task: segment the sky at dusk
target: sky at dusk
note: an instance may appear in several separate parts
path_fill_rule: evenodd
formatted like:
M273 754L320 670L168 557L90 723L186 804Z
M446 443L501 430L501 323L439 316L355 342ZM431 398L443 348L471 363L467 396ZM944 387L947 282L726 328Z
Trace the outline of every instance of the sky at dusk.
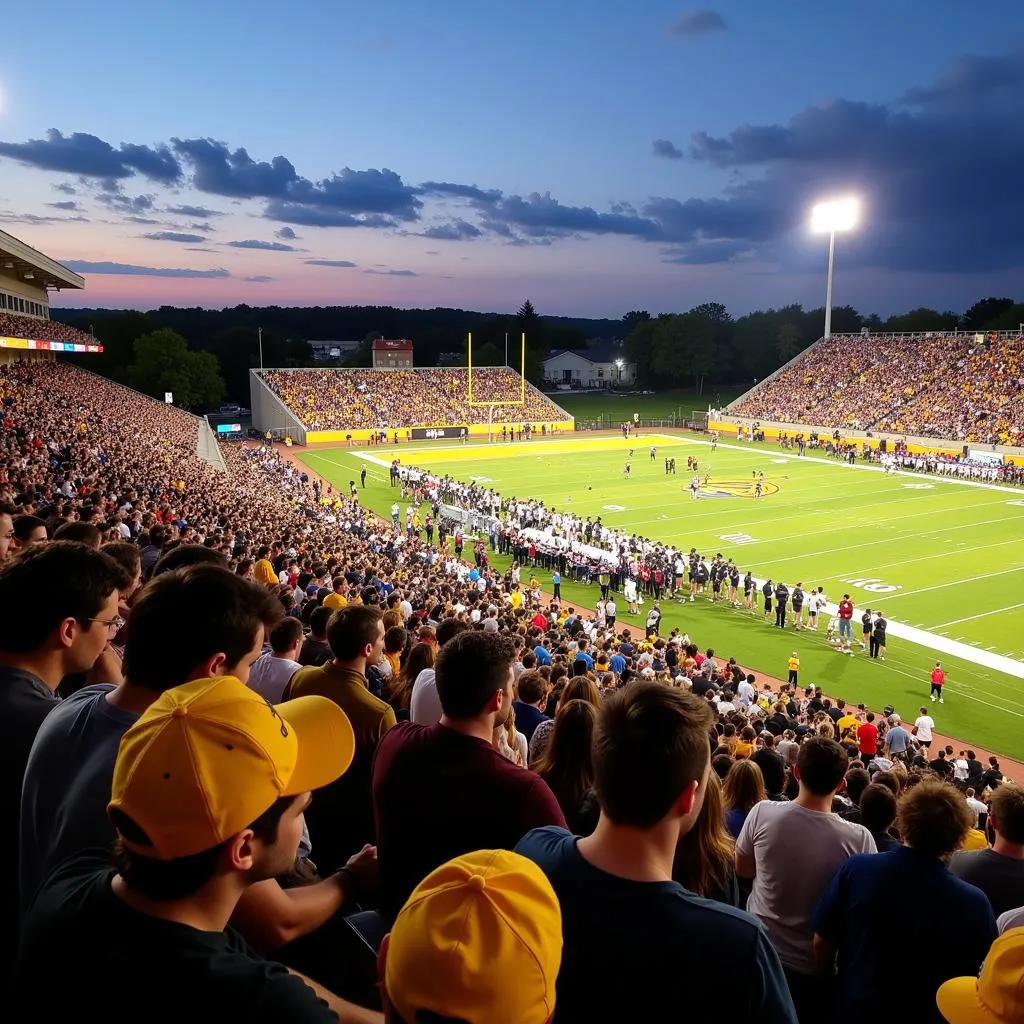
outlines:
M628 310L678 311L704 301L723 301L735 315L771 305L823 303L828 239L808 233L809 209L819 199L856 193L863 201L863 224L837 241L835 302L883 315L921 305L961 310L986 294L1024 298L1024 4L1017 0L965 4L936 0L859 0L850 4L740 0L702 9L659 0L384 1L371 5L311 0L291 9L257 0L134 6L120 0L49 0L44 18L7 18L0 75L0 227L85 275L87 291L52 298L55 306L379 304L512 311L529 295L540 313L618 318Z

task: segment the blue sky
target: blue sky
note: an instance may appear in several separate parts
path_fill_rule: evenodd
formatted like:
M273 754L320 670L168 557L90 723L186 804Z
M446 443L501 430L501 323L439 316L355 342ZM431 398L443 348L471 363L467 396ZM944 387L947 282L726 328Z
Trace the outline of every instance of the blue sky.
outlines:
M718 299L736 313L773 304L822 302L825 243L805 230L809 207L819 198L856 191L864 200L864 224L838 243L835 301L882 314L924 304L960 310L986 294L1017 294L1022 263L1024 132L1024 4L990 0L980 6L935 0L860 0L855 4L732 2L702 9L658 0L432 4L383 0L374 6L310 0L293 11L259 1L181 2L158 10L106 0L84 5L51 0L44 26L25 18L5 23L6 60L0 68L0 226L86 274L88 291L65 301L100 305L377 303L510 310L529 295L541 312L616 317L635 307L667 312Z

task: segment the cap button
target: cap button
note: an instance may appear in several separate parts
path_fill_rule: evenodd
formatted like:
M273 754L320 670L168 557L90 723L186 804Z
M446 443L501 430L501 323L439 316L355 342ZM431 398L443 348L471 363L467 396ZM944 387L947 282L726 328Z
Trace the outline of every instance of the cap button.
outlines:
M172 717L186 717L188 714L188 708L183 705L176 705L172 711Z
M470 888L479 891L483 891L486 886L486 881L483 875L479 874L472 874L469 878L467 883Z

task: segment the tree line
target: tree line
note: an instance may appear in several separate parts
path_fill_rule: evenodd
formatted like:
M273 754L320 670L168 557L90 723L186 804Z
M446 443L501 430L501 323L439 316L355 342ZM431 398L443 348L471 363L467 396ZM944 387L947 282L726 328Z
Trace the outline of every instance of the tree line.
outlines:
M52 316L94 335L104 346L104 353L75 357L84 367L161 399L168 390L183 407L206 411L227 397L248 405L248 369L259 365L261 328L263 365L271 367L322 365L371 366L373 338L409 337L414 341L416 366L466 365L466 334L472 331L474 365L504 365L507 334L509 364L519 367L521 334L527 337L526 377L538 385L543 377L543 359L555 349L585 349L588 342L622 341L624 357L637 365L638 385L660 389L679 386L748 385L763 378L821 337L825 310L794 305L752 312L734 319L722 303L703 303L685 312L654 316L643 310L632 310L619 320L544 316L527 299L514 316L445 308L419 310L388 307L254 307L242 305L220 310L166 306L150 311L83 309L52 310ZM835 334L861 331L1015 330L1024 320L1024 305L1007 298L986 298L961 314L920 308L886 319L845 306L833 308L832 329ZM314 364L309 341L357 339L361 344L341 362Z

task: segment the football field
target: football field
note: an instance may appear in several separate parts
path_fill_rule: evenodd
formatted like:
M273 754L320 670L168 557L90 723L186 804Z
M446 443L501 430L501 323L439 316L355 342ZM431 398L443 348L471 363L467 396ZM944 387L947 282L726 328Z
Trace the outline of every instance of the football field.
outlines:
M365 503L385 514L394 498L386 468L391 458L463 480L476 479L506 496L532 498L686 550L693 546L710 558L720 551L759 578L823 588L833 603L847 591L856 603L855 635L863 608L880 609L891 623L886 663L836 653L824 642L824 631L783 634L741 609L665 602L663 624L685 628L702 644L765 673L781 676L792 648L801 650L801 683L816 682L832 694L878 707L890 702L911 721L927 691L928 672L936 659L942 660L948 676L947 702L935 715L940 731L1015 757L1024 755L1024 489L972 485L909 473L886 475L876 467L848 466L823 457L798 457L773 446L750 446L723 439L714 453L704 438L649 433L627 441L619 437L572 436L514 444L408 445L395 449L327 449L302 453L303 462L344 489L363 466L370 470ZM700 478L710 477L699 500L690 499L687 456L698 458ZM596 588L562 587L570 599L593 606ZM753 480L764 471L764 496L753 498ZM666 475L665 458L676 458L677 474ZM624 479L625 462L631 461L631 478Z

